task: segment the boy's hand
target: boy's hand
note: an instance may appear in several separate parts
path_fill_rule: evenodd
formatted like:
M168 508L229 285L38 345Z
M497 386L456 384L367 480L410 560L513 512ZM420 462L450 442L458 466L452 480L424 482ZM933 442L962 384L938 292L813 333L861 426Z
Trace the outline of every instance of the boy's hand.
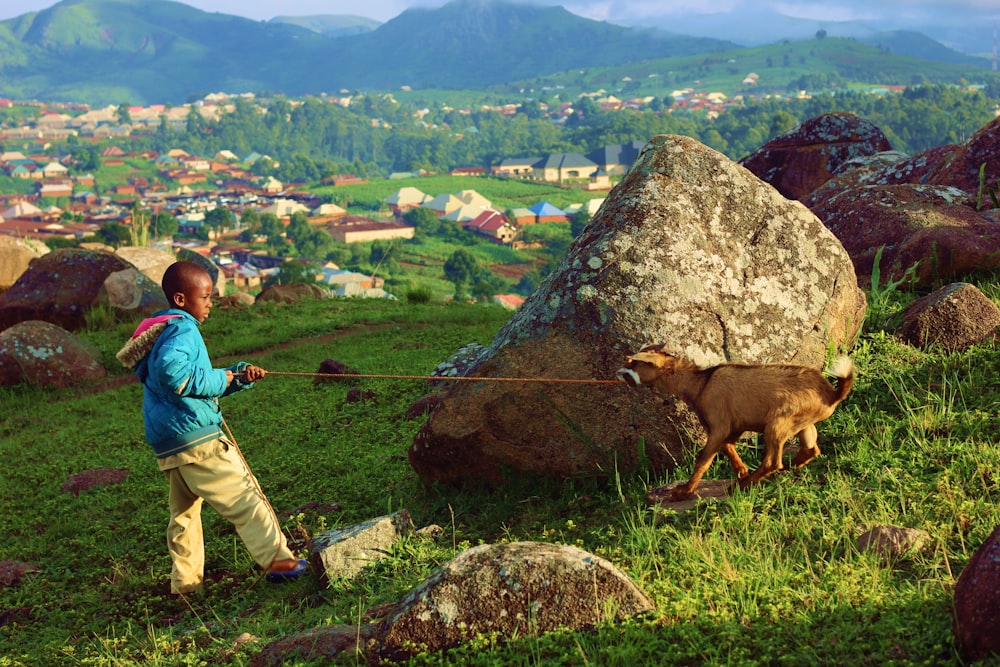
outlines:
M244 371L244 376L247 382L255 382L267 375L267 371L265 369L252 365L248 365Z
M231 384L234 378L234 373L230 370L226 369L228 370L225 370L227 380L226 387L227 385L227 389Z

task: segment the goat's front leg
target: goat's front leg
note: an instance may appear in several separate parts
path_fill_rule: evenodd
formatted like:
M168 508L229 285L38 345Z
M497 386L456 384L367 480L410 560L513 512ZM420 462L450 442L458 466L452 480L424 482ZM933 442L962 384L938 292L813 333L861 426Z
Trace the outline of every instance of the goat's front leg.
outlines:
M817 442L818 434L814 423L801 430L798 434L800 445L800 449L791 464L795 467L802 467L818 456L821 452Z
M714 435L710 431L707 443L697 455L693 473L687 482L673 489L670 495L671 502L693 498L702 478L714 459L717 453L726 443L726 437Z

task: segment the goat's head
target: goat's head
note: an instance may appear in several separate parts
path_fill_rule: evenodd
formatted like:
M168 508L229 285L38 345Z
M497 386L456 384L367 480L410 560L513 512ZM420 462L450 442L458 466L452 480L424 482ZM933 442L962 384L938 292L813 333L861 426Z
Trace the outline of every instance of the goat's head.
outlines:
M677 363L678 357L665 351L663 344L645 346L638 352L625 358L627 364L616 372L616 377L630 386L638 386L643 384L650 385L660 376L672 370Z

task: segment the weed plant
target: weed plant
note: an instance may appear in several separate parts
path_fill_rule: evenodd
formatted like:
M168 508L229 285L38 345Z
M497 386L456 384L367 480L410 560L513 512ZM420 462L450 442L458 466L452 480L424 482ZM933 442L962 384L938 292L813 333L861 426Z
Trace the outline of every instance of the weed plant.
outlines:
M881 290L853 354L861 371L851 397L819 428L823 455L803 470L785 472L721 501L707 501L686 512L652 512L643 500L649 486L685 478L693 463L694 448L673 472L621 471L608 480L525 481L492 492L423 486L407 464L407 449L421 422L404 417L409 404L428 390L423 380L370 379L317 385L307 377L272 376L223 403L228 425L288 529L304 528L314 534L406 507L419 525L439 524L446 532L438 541L407 539L357 578L322 588L311 578L280 586L257 583L250 558L228 523L211 510L204 511L207 554L207 590L183 602L169 596L165 483L143 438L140 388L112 359L134 325L96 316L84 334L108 359L109 379L64 391L22 386L0 389L0 453L6 463L0 482L2 560L30 562L39 570L0 590L0 667L249 664L265 643L283 636L330 624L356 624L368 607L396 600L440 565L472 544L536 539L574 545L606 558L624 570L656 602L655 614L585 631L478 638L451 652L413 657L413 665L960 665L950 632L953 586L966 562L1000 521L998 421L1000 351L990 343L949 355L907 347L881 328L911 296ZM202 330L217 366L244 358L273 371L314 372L324 358L334 358L367 374L424 375L466 342L488 343L510 314L498 307L416 300L399 301L335 300L214 311ZM856 547L860 532L883 523L923 529L932 536L927 549L888 561ZM104 466L128 470L124 482L73 493L62 489L69 475ZM345 401L352 385L372 390L376 398L360 404ZM739 445L751 467L761 455L751 439ZM729 477L728 465L716 464L708 476ZM337 664L359 664L358 655L339 657Z

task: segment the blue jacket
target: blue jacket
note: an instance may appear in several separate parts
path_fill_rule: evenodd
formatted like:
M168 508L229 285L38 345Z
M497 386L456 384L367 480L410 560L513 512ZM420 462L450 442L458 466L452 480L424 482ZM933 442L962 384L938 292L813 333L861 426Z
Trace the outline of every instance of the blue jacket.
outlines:
M151 349L135 366L135 373L144 386L143 414L147 441L153 448L158 458L164 458L221 437L222 414L218 404L219 398L253 386L238 375L227 388L226 369L213 368L196 319L187 313L176 308L157 312L153 317L164 316L170 317ZM248 365L245 361L227 369L239 373Z

